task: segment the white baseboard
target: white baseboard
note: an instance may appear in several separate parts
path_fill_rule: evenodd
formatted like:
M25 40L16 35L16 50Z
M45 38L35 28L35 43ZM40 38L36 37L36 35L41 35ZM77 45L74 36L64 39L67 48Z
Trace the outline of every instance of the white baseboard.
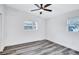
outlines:
M0 52L4 52L3 51L5 47L6 46L2 46L1 48L0 46Z

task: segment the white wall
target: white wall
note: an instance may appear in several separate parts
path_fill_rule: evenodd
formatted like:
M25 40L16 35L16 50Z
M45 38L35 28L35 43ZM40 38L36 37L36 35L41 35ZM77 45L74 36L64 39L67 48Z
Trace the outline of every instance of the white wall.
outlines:
M0 43L2 40L2 15L0 15Z
M79 10L76 10L65 14L54 17L52 17L49 21L48 19L47 28L47 38L52 41L62 45L73 49L79 51L79 32L75 33L71 32L68 32L67 27L67 21L69 17L78 16L79 16Z
M2 35L2 15L0 15L0 48L2 51L2 42L3 44Z
M5 6L1 4L0 7L0 50L1 52L4 48L5 35L5 28L4 30L5 24L4 25L5 22L5 18L4 20L5 16L4 18L5 14Z
M41 18L37 16L34 16L30 14L23 12L20 11L12 8L7 7L6 12L6 21L7 19L6 24L7 22L6 26L8 26L6 28L7 32L6 30L7 34L7 39L5 41L5 46L15 45L18 44L30 42L34 41L41 40L45 39L45 20L44 20ZM26 20L32 20L37 21L38 24L38 28L40 28L36 31L24 31L24 27L23 27L25 19Z

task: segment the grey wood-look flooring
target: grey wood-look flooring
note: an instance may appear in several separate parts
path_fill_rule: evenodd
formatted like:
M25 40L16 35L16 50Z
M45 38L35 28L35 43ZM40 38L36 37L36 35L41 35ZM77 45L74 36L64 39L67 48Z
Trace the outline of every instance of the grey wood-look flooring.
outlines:
M47 40L41 40L39 41L38 41L27 43L17 45L5 47L4 51L2 52L0 52L0 55L78 55L79 53L78 51L75 51L71 49L65 47L55 43Z

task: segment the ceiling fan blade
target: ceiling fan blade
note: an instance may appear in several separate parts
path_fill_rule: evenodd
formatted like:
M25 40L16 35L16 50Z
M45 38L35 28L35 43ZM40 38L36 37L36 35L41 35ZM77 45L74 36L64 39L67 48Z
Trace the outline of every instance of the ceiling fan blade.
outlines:
M41 9L33 9L35 10L30 10L32 11L36 11Z
M41 7L37 4L33 4L36 6L39 8Z
M52 10L48 9L42 9L46 11L52 12Z
M45 8L53 4L47 4L43 7Z
M43 4L40 4L41 7L39 8L43 9Z

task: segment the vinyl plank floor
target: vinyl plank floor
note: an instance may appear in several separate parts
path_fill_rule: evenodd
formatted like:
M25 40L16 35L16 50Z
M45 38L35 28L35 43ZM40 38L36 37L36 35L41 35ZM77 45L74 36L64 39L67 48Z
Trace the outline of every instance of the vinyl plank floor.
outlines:
M79 52L68 48L55 43L47 40L41 40L39 41L31 42L17 45L5 47L4 51L2 52L0 52L0 55L79 55Z

